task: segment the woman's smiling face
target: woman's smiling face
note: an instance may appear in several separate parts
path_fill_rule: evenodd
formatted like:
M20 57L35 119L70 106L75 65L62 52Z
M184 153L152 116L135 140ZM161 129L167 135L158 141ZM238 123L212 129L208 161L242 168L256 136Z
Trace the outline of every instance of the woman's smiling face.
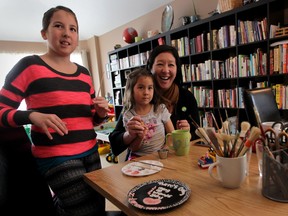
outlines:
M158 84L161 90L165 90L164 91L170 88L171 86L172 85L177 73L177 68L176 61L174 57L171 53L167 52L162 52L164 53L160 53L155 59L154 63L152 67L152 72L155 77Z

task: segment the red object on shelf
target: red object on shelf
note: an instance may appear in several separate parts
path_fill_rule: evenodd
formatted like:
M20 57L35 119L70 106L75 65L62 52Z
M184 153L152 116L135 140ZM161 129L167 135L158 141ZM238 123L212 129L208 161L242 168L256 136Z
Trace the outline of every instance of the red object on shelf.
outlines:
M135 41L135 37L139 36L138 35L137 31L133 28L131 27L126 28L123 32L123 40L127 43L134 43Z

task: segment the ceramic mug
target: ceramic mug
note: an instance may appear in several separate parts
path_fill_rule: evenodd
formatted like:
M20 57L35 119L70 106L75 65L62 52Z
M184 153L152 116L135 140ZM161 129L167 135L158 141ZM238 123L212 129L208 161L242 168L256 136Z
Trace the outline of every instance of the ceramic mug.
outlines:
M179 156L188 155L190 149L190 145L191 135L189 130L175 130L170 133L166 134L166 143L168 143L169 136L171 136L173 145L168 147L172 148L171 149L175 150L175 154Z
M246 175L246 169L247 163L246 154L244 155L245 156L229 158L231 157L221 157L217 155L216 156L216 162L210 165L208 169L209 175L214 179L221 182L222 186L228 188L238 188L245 179ZM217 167L217 176L213 173L213 169L216 165Z

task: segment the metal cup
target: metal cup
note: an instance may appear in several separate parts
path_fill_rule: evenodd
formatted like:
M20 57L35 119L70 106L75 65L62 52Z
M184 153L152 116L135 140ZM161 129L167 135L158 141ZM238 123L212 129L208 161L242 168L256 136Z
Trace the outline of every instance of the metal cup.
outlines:
M168 155L169 150L167 149L160 149L159 151L158 149L158 154L160 159L166 159Z

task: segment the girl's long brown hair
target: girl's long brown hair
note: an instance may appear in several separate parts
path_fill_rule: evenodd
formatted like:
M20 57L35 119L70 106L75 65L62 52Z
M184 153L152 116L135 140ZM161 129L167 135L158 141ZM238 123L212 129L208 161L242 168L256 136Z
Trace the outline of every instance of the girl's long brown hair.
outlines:
M124 113L126 111L133 109L135 105L135 101L133 95L133 91L135 84L136 86L137 80L141 77L149 77L152 79L153 83L154 92L153 97L150 103L154 105L154 112L156 112L160 103L159 97L158 94L155 83L156 83L155 79L151 72L144 68L137 68L130 73L127 78L124 96L123 101L123 106L122 113Z

